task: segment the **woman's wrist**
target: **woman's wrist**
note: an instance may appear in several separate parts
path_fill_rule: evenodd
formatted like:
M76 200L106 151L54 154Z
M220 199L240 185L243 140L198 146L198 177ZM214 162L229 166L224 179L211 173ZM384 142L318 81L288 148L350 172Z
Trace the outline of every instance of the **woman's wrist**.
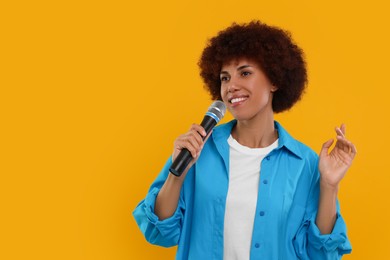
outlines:
M321 178L320 181L320 187L321 191L325 191L335 193L337 194L339 189L339 185L338 183L336 184L332 184Z
M183 173L183 174L179 176L175 176L174 174L169 173L167 180L169 182L173 185L180 185L180 187L183 183L186 175L186 172Z

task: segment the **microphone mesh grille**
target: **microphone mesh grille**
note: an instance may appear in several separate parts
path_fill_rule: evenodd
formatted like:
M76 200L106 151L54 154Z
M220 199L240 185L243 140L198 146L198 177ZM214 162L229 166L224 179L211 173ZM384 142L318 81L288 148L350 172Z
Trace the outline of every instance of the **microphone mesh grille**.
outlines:
M215 114L218 118L220 120L222 119L226 111L226 107L224 103L221 101L217 100L212 103L208 110L208 112Z

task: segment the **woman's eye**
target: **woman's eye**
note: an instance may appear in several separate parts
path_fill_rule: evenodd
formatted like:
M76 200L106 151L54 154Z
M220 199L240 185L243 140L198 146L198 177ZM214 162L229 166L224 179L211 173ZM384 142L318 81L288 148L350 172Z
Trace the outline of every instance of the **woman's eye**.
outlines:
M228 77L226 76L221 76L220 79L222 81L227 81L228 79Z
M243 76L247 76L251 74L251 72L245 71L244 71L240 74Z

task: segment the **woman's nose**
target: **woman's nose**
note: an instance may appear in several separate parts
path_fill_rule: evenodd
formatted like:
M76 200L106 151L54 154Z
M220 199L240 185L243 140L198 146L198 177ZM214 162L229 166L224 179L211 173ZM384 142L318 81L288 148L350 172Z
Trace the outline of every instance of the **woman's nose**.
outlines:
M239 89L238 85L236 81L231 80L229 83L227 90L228 93L232 93L238 90L239 90Z

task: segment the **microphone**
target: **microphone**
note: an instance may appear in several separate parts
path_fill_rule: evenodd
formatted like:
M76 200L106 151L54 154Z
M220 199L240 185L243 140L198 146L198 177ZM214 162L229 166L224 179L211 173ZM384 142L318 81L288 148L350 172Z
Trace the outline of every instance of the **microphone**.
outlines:
M207 133L206 136L207 136L214 127L223 117L226 111L226 105L221 101L214 101L208 109L201 123L201 125ZM181 176L184 171L193 158L190 152L185 148L181 150L181 151L169 169L172 174L176 176ZM205 137L202 137L204 141Z

